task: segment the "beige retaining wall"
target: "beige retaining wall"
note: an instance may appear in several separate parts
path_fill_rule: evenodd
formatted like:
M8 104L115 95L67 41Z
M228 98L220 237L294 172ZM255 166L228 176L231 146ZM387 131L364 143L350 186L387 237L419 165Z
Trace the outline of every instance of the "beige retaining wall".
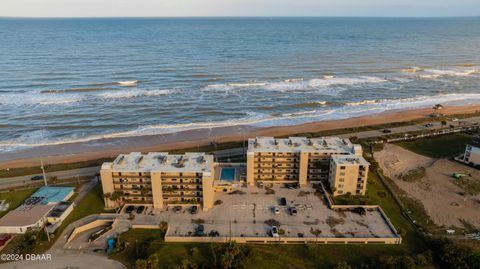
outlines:
M306 238L301 238L281 237L277 238L269 237L200 237L178 236L167 236L165 238L165 242L181 242L183 243L188 242L209 243L213 242L218 243L222 243L230 241L234 241L238 243L263 244L327 244L401 244L401 237L393 238L395 237L389 238L321 238L323 237L314 238L310 237Z
M75 228L72 232L67 240L67 243L71 242L77 235L88 230L98 227L106 225L110 225L113 224L114 220L96 219L98 220L93 221L81 226Z

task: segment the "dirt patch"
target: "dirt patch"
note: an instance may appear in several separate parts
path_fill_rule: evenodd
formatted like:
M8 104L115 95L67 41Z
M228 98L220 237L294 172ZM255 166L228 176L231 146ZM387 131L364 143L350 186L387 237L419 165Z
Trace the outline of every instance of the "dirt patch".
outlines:
M404 191L411 197L421 202L428 214L435 224L442 226L452 226L463 227L465 221L474 225L480 225L480 195L474 194L466 188L462 189L463 185L461 180L457 182L452 177L452 173L457 172L467 176L462 180L468 180L470 186L473 184L480 184L480 171L447 159L434 159L425 157L388 143L381 152L375 152L374 156L382 169L384 174L390 178ZM402 177L415 169L419 169L419 167L425 167L425 175L410 182L403 180Z
M326 223L332 228L339 224L343 224L345 222L344 219L340 218L337 218L330 216L326 219Z

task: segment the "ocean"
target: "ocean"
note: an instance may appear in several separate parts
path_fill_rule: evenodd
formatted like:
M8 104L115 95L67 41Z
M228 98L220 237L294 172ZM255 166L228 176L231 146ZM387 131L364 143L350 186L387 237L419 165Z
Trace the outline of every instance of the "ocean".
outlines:
M0 18L0 151L6 152L34 146L93 140L105 137L119 137L167 133L183 130L239 125L267 126L288 125L366 115L397 109L429 107L439 103L446 105L480 103L480 18L276 18L129 18L89 19L26 19Z

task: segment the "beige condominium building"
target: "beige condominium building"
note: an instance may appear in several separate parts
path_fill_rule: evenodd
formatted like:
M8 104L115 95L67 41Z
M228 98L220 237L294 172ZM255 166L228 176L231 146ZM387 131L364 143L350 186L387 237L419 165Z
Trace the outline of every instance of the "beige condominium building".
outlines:
M362 156L348 155L333 155L331 158L329 176L329 184L332 191L333 195L341 195L349 193L355 195L364 195L366 191L367 180L368 176L369 164Z
M187 153L183 155L173 155L163 152L153 152L146 154L135 152L125 155L119 155L113 162L103 163L100 173L104 194L108 194L105 203L107 207L112 207L121 201L127 203L138 203L151 205L155 208L163 208L169 205L201 205L205 211L213 206L213 195L214 163L213 156L202 153Z
M337 182L339 181L330 179L330 172L333 160L331 156L348 156L353 158L357 158L359 162L356 166L361 167L360 163L364 163L369 164L362 158L362 149L360 145L352 144L349 140L336 137L308 138L302 137L294 137L279 139L271 137L258 137L248 141L247 162L247 182L251 185L258 181L262 182L283 183L299 183L301 187L309 182L315 183L320 181L329 182ZM365 194L365 185L361 193L356 191L351 194ZM366 175L368 172L368 165L364 165L366 170ZM357 182L348 183L348 185L354 184L356 186ZM348 169L348 173L353 172L353 169ZM351 178L350 175L345 180Z

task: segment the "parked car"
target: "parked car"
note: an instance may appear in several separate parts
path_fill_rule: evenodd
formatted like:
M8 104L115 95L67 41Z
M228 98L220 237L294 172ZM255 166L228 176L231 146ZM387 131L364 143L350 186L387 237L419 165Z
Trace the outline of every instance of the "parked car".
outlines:
M290 207L289 209L290 215L295 216L297 215L298 211L296 208L297 207Z
M204 230L205 230L203 225L201 224L200 224L196 227L195 234L197 236L204 236Z
M426 123L428 124L424 124L424 127L431 127L434 125L430 123Z
M127 206L125 210L125 213L129 214L133 212L135 210L135 206L131 205L129 206Z
M353 209L353 213L354 212L360 215L366 215L366 211L365 208L361 207L357 207Z
M382 132L385 133L391 133L392 131L388 129L383 129Z
M143 212L145 208L145 206L139 206L136 211L137 215L138 214L144 213Z
M276 226L272 226L270 231L270 235L273 237L279 237L278 228Z
M2 234L0 237L0 247L5 245L12 237L11 234Z
M192 206L189 211L191 214L197 214L198 212L198 207L196 206Z
M180 213L182 209L182 207L180 206L177 206L173 207L173 212L176 213Z
M213 230L209 232L208 235L208 236L212 237L216 237L220 236L220 234L217 230Z
M280 214L280 209L277 207L273 207L273 213L276 214Z
M284 197L280 198L280 200L279 205L282 206L286 206L287 205L287 201L285 197Z
M42 180L45 178L41 175L38 175L31 177L31 180L35 181L38 180Z

